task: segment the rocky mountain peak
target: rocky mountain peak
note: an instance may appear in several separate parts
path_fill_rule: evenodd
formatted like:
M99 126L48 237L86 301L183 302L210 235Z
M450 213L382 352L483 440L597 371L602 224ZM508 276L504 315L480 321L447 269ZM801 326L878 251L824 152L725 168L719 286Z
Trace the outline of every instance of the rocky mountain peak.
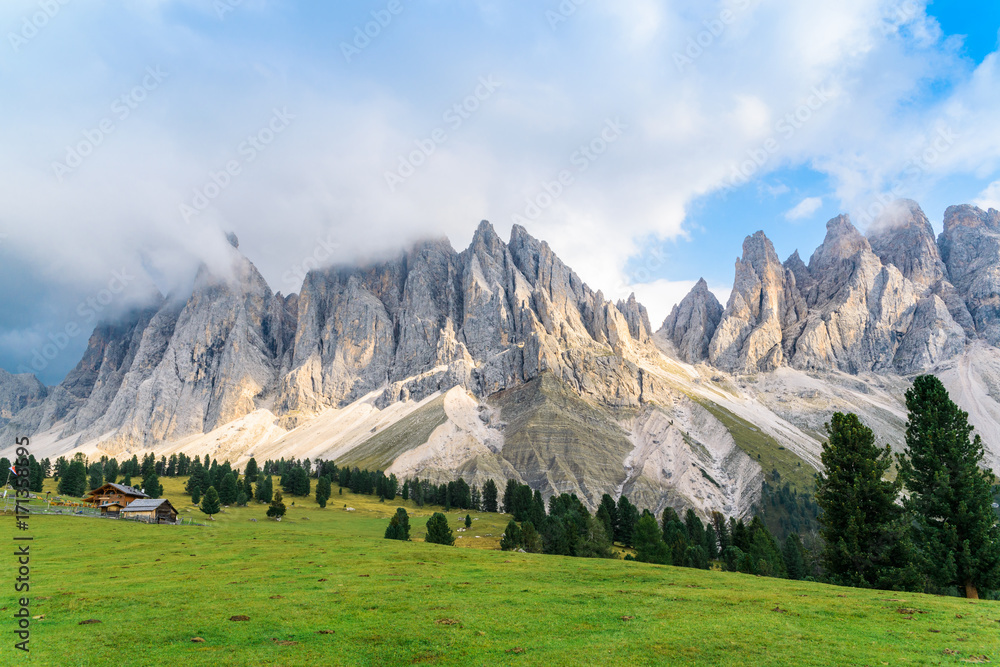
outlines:
M940 255L931 223L917 203L911 200L899 200L874 221L868 232L868 239L872 249L884 263L896 266L904 276L926 291L946 278L946 269Z
M871 251L870 244L851 222L848 215L839 215L826 223L827 233L823 242L816 250L810 259L809 270L812 275L819 279L821 273L829 270L842 261L848 260L865 251Z
M671 342L680 358L689 363L697 363L708 358L710 342L721 319L724 309L715 296L709 289L706 281L702 277L679 304L675 305L669 315L664 321L658 334L664 336Z

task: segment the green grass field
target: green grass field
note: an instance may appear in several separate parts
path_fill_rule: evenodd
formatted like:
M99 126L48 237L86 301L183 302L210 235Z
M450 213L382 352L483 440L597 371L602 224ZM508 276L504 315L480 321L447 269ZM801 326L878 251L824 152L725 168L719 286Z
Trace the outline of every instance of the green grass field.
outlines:
M473 529L458 534L457 547L381 539L388 519L398 505L409 505L414 538L420 538L431 508L335 492L326 510L309 499L296 501L280 524L264 518L265 507L229 508L206 526L150 526L130 522L68 516L32 516L31 665L946 665L1000 659L1000 603L851 589L684 568L495 551L497 540L508 517L473 513ZM179 491L181 482L165 479L166 494L186 517L204 518ZM3 558L5 614L13 607L14 558ZM12 649L13 635L3 631L0 665L30 664ZM447 514L454 530L463 525L464 511ZM13 534L13 517L2 518Z

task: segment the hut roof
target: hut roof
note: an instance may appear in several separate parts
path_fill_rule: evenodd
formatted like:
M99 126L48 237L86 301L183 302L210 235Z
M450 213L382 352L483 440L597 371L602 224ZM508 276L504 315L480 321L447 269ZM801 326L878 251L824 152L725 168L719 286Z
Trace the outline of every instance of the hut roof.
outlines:
M138 498L148 498L150 497L140 490L132 487L109 482L94 490L87 495L95 496L112 489L117 491L121 494L131 496Z
M133 501L126 506L122 511L125 512L148 511L156 510L164 504L170 505L170 508L176 512L176 510L167 499L150 499L146 498Z

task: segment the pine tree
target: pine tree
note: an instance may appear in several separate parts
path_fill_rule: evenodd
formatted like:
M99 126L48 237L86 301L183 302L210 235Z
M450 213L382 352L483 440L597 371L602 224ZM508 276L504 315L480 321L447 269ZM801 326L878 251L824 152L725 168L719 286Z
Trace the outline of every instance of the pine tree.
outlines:
M543 549L542 537L535 528L533 522L527 521L521 526L523 546L524 550L530 553L542 553Z
M785 540L782 552L788 578L795 580L802 580L805 576L805 565L803 547L800 537L797 533L790 533Z
M503 501L503 511L508 514L514 514L517 491L520 485L519 483L512 479L507 481L505 490L502 501Z
M66 472L60 479L58 490L59 494L75 497L81 497L86 493L88 483L86 466L84 462L78 458L74 458L68 465Z
M905 394L908 416L904 454L899 457L899 477L910 495L904 504L915 520L914 539L921 556L920 564L932 584L940 589L959 588L969 599L978 599L980 589L993 590L1000 588L1000 528L992 508L992 475L981 467L984 451L980 436L971 437L974 429L968 422L968 415L952 402L942 383L935 376L926 375L915 378L913 387Z
M385 539L393 539L405 541L409 540L409 527L408 514L404 508L397 508L395 515L391 518L390 523L386 530L385 535Z
M330 496L332 492L332 484L329 478L325 476L321 476L317 482L315 493L315 499L321 508L325 508Z
M145 494L154 499L162 497L163 491L163 487L159 480L159 476L153 471L143 481L143 490Z
M245 467L244 474L245 479L249 482L252 483L256 482L259 471L258 465L255 458L251 457L248 461Z
M521 529L512 518L508 523L504 532L501 538L500 545L502 551L510 551L515 550L521 547L523 543L523 534Z
M272 498L273 483L272 478L269 474L267 477L262 479L259 476L255 491L255 498L256 502L264 504L271 502Z
M454 536L448 524L446 516L436 511L427 522L426 527L426 533L424 541L428 543L432 543L448 545L454 545Z
M201 503L200 510L204 513L209 515L210 519L214 520L214 515L220 511L221 505L219 495L214 486L210 486Z
M286 508L283 502L281 491L275 491L273 497L266 513L269 518L274 518L278 521L286 514Z
M639 518L638 510L633 506L624 494L619 499L617 508L618 520L618 531L615 536L616 541L620 542L624 546L631 547L633 543L633 538L634 530Z
M93 490L101 487L104 481L102 469L102 465L98 462L96 462L90 466L89 471L88 490Z
M902 508L896 502L901 486L900 482L884 480L884 476L891 464L890 447L881 449L875 445L873 433L853 414L835 413L827 427L829 437L820 455L825 471L817 476L817 502L822 512L819 519L821 534L825 541L822 560L832 582L843 585L887 589L913 588L917 584L912 566L912 555Z
M672 559L664 542L662 532L655 518L650 514L644 513L637 522L634 539L636 551L636 560L641 562L663 564L671 564Z
M222 504L228 506L234 504L238 494L235 477L232 473L226 473L223 477L220 483L219 494L219 498Z
M483 488L483 512L496 513L498 508L498 490L496 484L492 479L488 479Z

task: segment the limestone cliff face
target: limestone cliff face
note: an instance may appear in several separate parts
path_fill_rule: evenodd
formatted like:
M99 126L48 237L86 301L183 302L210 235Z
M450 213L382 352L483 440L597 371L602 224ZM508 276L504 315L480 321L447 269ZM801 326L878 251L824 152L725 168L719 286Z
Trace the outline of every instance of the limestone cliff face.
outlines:
M793 274L781 264L769 239L760 231L744 240L742 258L737 260L734 287L725 311L709 345L709 362L721 369L736 373L752 373L771 370L784 364L786 360L783 344L783 330L788 327L794 327L802 316L801 310L803 303Z
M977 334L993 345L1000 345L1000 212L994 209L985 212L973 206L964 205L949 207L945 213L944 230L939 239L939 247L951 282L962 296L970 312Z
M709 347L711 363L731 372L748 373L772 370L785 364L808 370L838 370L854 374L873 371L909 374L922 371L963 351L967 333L952 315L952 311L970 320L962 300L947 278L946 267L937 252L929 222L915 204L903 202L892 220L882 220L873 244L855 228L846 215L828 221L826 237L806 265L795 253L781 266L769 241L760 232L744 241L744 255L738 262L733 294Z
M708 358L710 342L721 320L724 309L715 296L709 289L705 280L701 278L680 303L674 306L670 314L664 321L659 333L663 335L672 343L677 354L681 359L689 363L698 363Z
M963 299L951 283L930 222L917 203L911 200L902 200L897 202L875 221L868 233L868 239L874 252L879 256L883 263L895 265L922 296L931 293L940 297L947 306L952 317L968 334L974 333L974 324Z
M281 411L307 411L346 403L377 389L383 390L380 406L402 399L416 399L458 385L481 397L518 385L549 369L582 392L612 403L637 403L640 392L637 369L618 362L607 368L607 351L629 359L650 340L647 311L632 297L616 306L588 288L549 248L515 225L509 246L501 240L488 222L481 223L469 248L459 254L445 241L424 243L400 258L366 268L349 268L310 272L302 289L291 367L280 382L277 405Z
M48 394L48 389L32 374L22 374L14 375L0 369L0 426L4 425L17 413L29 407L38 405Z

